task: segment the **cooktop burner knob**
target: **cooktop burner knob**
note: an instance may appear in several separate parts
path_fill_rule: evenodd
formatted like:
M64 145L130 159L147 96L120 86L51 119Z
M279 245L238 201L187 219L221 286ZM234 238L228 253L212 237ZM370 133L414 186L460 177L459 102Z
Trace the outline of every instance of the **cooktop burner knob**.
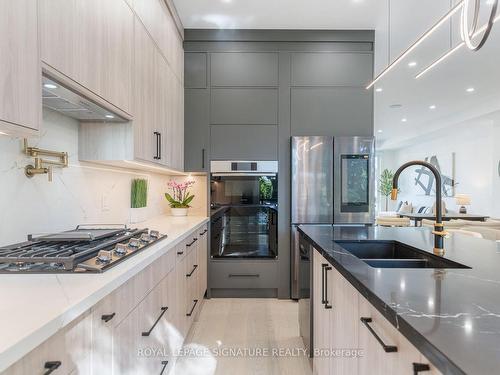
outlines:
M129 240L128 247L134 249L135 249L139 248L141 244L141 240L136 238L133 238Z
M126 255L127 253L128 248L127 244L117 244L114 250L114 253L115 255L120 257Z
M100 250L97 256L96 261L97 263L106 264L111 262L112 258L112 252L107 250Z
M153 239L157 239L161 236L160 235L159 231L153 230L151 230L149 234L151 238L152 237Z
M149 234L145 233L143 233L140 238L140 241L147 243L151 242L152 240L151 236Z

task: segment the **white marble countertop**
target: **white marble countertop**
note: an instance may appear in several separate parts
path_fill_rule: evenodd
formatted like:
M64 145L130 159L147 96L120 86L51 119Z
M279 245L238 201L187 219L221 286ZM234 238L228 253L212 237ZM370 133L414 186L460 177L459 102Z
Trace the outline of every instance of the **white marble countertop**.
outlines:
M131 258L101 274L0 274L0 371L4 370L43 342L125 282L138 273L187 237L188 232L209 221L207 217L198 216L176 217L164 215L132 226L157 230L169 236Z

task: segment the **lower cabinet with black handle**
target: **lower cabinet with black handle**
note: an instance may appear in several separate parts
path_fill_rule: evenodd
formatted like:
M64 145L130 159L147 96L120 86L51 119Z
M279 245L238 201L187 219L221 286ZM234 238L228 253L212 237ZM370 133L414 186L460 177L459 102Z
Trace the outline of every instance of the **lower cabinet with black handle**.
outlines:
M169 374L176 365L177 356L189 331L201 308L207 285L206 276L208 253L206 236L209 230L206 223L191 230L183 241L167 250L163 255L101 300L94 306L0 374L5 375L61 374L70 375L78 374L82 375L101 374L117 375L128 374Z
M313 361L313 373L319 375L379 375L395 374L402 375L427 374L437 375L441 373L374 307L315 249L313 256Z

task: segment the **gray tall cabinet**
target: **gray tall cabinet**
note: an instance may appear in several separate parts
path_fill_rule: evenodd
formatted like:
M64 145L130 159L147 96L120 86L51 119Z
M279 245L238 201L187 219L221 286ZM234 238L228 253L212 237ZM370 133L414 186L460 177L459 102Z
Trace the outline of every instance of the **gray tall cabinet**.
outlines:
M373 91L364 89L373 76L373 45L374 35L372 31L295 31L273 30L189 30L185 31L185 170L192 172L209 172L209 160L279 160L279 202L278 235L279 257L265 267L278 275L274 286L264 285L265 296L274 295L288 299L290 291L290 137L296 135L373 136Z

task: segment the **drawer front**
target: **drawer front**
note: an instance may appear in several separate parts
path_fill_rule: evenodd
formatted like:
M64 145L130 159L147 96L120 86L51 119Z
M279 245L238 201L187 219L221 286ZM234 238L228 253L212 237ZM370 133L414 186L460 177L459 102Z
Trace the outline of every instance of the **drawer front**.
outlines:
M278 283L277 277L278 273L277 262L248 262L210 262L209 282L210 288L237 289L243 288L248 289L271 288L276 288Z
M40 375L45 374L48 369L44 367L52 362L57 368L53 374L69 374L79 368L81 374L86 374L90 372L82 372L90 369L91 353L91 317L90 313L86 313L73 322L40 345L2 373L2 375ZM54 362L61 362L58 366Z

